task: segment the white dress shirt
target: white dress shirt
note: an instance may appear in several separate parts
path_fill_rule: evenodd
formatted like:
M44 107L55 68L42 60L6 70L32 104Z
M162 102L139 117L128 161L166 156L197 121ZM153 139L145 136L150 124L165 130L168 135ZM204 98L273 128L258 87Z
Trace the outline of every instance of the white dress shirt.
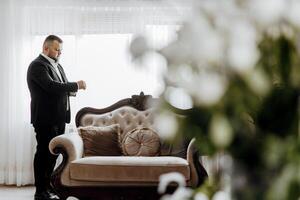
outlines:
M58 68L58 64L60 64L53 59L42 53L40 54L49 61L55 70L60 79L61 82L63 82L63 79L61 74Z
M57 74L58 75L61 82L63 82L63 79L61 74L58 68L58 64L60 64L53 59L42 53L40 54L49 61L55 70ZM76 92L70 92L69 95L74 96L76 96ZM70 108L69 101L67 101L67 110L71 109Z

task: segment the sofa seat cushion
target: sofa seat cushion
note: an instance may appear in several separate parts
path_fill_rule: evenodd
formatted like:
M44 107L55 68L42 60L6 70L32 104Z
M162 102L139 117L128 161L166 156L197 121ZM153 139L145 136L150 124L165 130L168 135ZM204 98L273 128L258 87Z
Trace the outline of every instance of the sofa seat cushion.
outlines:
M70 167L70 178L76 180L84 181L119 182L143 182L159 182L159 176L162 174L176 171L183 174L187 181L190 179L190 171L188 163L185 159L174 157L163 156L157 157L137 157L107 156L103 157L100 156L96 157L87 157L75 160L71 162Z

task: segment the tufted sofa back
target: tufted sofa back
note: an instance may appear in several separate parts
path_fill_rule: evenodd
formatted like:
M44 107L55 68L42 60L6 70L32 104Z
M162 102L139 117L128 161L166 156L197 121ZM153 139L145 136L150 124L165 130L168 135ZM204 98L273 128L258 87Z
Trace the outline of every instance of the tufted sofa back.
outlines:
M120 129L121 134L124 134L133 129L139 127L146 127L153 128L154 118L154 108L150 108L146 110L142 111L141 111L129 106L124 106L112 111L102 114L93 114L89 113L82 116L79 122L79 126L107 126L113 124L119 124L121 131Z

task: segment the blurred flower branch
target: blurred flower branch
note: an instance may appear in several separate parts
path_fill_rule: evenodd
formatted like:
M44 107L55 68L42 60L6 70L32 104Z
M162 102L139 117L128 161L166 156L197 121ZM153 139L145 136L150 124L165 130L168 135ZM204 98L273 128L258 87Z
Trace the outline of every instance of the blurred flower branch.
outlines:
M176 129L170 131L165 127L160 130L168 135L184 133L189 137L196 137L199 151L203 155L213 156L221 152L225 153L225 159L219 172L194 192L212 198L229 185L231 190L225 195L231 195L233 199L279 199L298 199L300 195L300 152L299 121L300 57L300 1L294 0L287 1L283 0L220 0L203 0L198 2L193 17L184 23L178 33L177 39L162 49L148 49L146 39L139 37L131 43L132 55L138 59L148 52L153 51L165 58L169 70L162 77L165 83L165 89L161 97L164 101L163 107L165 116L161 119L171 122ZM172 98L177 98L179 94L191 103L190 108L186 109L178 108L172 102ZM171 113L179 113L186 117L177 117Z

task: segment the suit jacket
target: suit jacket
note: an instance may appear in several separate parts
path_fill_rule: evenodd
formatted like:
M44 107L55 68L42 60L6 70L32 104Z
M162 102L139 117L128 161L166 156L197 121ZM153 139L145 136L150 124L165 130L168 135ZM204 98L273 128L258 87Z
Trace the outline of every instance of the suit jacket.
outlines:
M55 125L63 123L70 123L70 108L67 112L67 105L69 101L69 92L77 92L78 86L76 82L68 82L66 76L62 67L59 65L57 65L63 79L62 83L59 77L54 68L48 60L41 55L40 55L34 60L33 60L29 66L27 73L27 83L30 91L31 99L31 122L34 126L45 125Z

